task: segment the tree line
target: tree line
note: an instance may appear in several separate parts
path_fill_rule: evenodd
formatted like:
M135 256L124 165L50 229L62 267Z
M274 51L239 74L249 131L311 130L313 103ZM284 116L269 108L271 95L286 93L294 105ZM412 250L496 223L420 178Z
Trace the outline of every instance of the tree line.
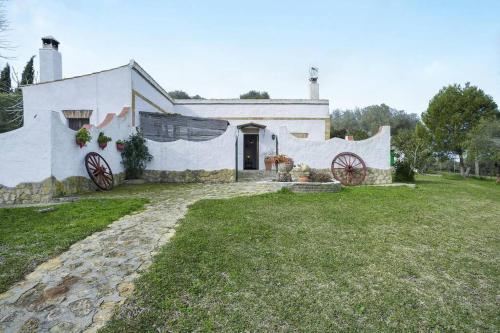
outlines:
M381 125L391 125L392 145L397 156L396 174L401 173L401 180L411 180L415 172L431 172L441 170L453 170L457 161L459 171L462 176L468 176L473 168L475 176L500 174L500 112L493 98L477 87L467 83L463 86L455 84L444 87L431 99L426 110L420 118L415 114L392 108L384 104L349 110L333 110L331 117L331 136L343 138L347 135L353 136L355 140L365 139L375 134Z

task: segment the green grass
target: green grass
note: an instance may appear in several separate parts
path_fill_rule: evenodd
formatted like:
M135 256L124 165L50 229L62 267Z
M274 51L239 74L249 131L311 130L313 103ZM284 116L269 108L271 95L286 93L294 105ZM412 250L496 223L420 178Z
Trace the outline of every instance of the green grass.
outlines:
M4 291L15 282L19 280L26 274L32 271L39 264L69 248L71 244L88 236L97 231L103 230L107 225L125 215L141 209L148 200L142 199L103 199L99 200L84 200L55 206L55 211L41 213L37 211L43 207L9 208L0 209L0 292Z
M136 292L104 330L104 332L224 331L228 332L255 331L280 332L373 331L419 331L423 332L472 331L497 331L500 324L498 311L500 234L500 186L488 181L443 179L439 177L426 177L417 179L417 189L370 187L349 188L334 194L304 194L280 193L225 200L204 200L193 205L172 239L156 257L150 271L138 279Z

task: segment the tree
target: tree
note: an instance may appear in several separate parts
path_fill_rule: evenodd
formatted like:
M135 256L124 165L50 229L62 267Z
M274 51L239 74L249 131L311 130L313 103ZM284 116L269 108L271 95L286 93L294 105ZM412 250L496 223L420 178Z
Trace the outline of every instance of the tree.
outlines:
M422 123L418 123L414 130L405 129L400 131L397 135L393 136L392 143L396 150L399 160L408 165L410 170L424 170L432 154L430 142L430 136L429 132Z
M176 99L190 99L191 97L185 92L181 90L176 90L174 91L168 92L168 94L171 98Z
M168 92L168 94L171 98L178 99L205 99L199 95L190 96L185 92L181 90L176 90L174 91Z
M34 80L34 64L33 64L35 56L32 56L25 66L21 76L21 80L20 84L22 85L26 85L33 84Z
M264 91L261 92L253 90L250 90L250 91L244 94L240 95L240 99L270 99L270 97L268 93Z
M331 116L332 136L336 136L343 129L348 133L353 133L360 130L366 132L369 137L377 133L380 126L387 125L391 125L391 132L394 136L401 130L408 129L413 131L418 121L418 116L413 113L409 114L402 110L398 110L390 107L385 104L379 105L372 105L361 109L357 108L350 110L334 110Z
M4 68L0 73L0 92L6 93L10 93L11 91L11 76L10 67L8 63L7 63Z
M427 111L422 114L422 119L426 126L430 131L433 143L436 149L443 152L451 152L459 156L460 164L460 172L462 176L466 175L465 169L464 156L466 150L467 134L483 119L493 119L499 116L499 112L496 104L490 96L485 93L480 89L467 83L462 87L457 84L447 86L442 88L430 101Z
M0 93L0 133L1 133L13 130L22 126L23 122L23 106L22 95L19 93Z
M492 121L488 119L482 119L476 127L468 133L466 145L468 158L474 160L475 170L475 175L480 177L479 162L488 163L492 166L496 163L500 163L500 118Z

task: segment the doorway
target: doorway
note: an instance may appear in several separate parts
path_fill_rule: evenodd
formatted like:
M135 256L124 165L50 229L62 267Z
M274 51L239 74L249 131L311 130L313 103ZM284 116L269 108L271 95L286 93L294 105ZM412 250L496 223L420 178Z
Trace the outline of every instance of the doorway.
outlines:
M258 144L259 138L258 134L244 134L243 165L243 170L258 170L259 165L258 156Z

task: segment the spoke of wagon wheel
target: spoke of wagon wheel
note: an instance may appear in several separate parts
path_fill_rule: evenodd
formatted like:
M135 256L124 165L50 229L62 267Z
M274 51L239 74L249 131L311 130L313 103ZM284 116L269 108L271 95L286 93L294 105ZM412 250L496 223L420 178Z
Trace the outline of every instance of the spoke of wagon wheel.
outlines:
M343 162L339 156L338 161L337 159L334 163L335 165L335 163L343 167L347 166L346 165L344 161Z

